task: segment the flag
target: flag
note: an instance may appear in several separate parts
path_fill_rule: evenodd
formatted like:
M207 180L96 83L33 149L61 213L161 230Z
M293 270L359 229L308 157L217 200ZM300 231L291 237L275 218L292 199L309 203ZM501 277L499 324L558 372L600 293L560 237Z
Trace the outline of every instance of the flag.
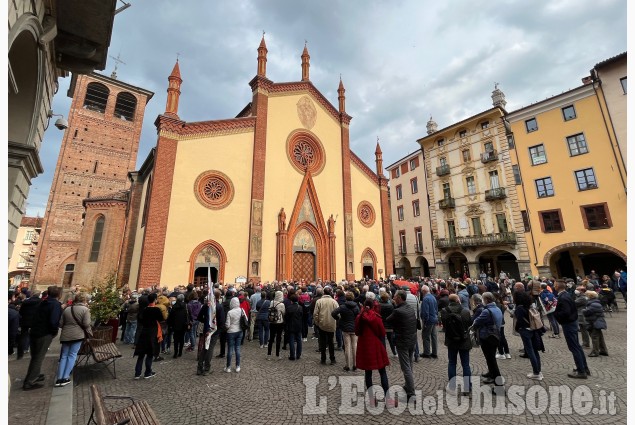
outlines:
M210 288L212 287L211 272L211 268L208 264L207 280L208 278L208 287Z

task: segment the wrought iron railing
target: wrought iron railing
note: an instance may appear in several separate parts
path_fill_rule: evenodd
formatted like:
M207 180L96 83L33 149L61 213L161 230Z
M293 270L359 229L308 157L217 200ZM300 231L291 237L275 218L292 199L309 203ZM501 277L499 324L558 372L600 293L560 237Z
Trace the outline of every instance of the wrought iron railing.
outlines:
M481 246L512 245L516 244L516 236L515 232L507 232L503 233L499 233L487 235L465 236L450 238L436 238L434 242L437 248L471 247Z

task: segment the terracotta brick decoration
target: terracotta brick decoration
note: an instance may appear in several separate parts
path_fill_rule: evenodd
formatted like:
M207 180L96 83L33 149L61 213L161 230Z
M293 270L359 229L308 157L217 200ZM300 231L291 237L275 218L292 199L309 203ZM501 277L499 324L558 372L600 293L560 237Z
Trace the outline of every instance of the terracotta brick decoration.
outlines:
M161 115L157 120L158 124L159 137L156 150L156 157L154 166L153 181L148 209L148 217L146 222L138 283L139 288L148 287L160 283L165 241L172 189L172 185L177 149L177 140L161 136L163 122L174 124L170 118Z
M146 105L154 93L118 80L93 73L88 75L73 75L68 94L73 99L68 116L69 127L65 132L53 178L35 263L32 282L39 285L62 284L65 266L73 263L79 246L82 229L83 199L101 196L129 188L127 174L135 168L142 124Z

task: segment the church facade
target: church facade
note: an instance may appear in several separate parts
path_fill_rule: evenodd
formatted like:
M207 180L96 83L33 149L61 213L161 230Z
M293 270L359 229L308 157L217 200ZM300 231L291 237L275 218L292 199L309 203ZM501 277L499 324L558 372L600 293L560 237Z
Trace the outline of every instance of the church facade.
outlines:
M322 95L309 79L310 58L306 46L302 55L302 80L297 82L273 83L266 75L267 49L263 38L259 46L257 75L250 82L253 99L235 118L200 122L186 122L178 114L181 78L178 60L170 76L165 113L157 118L158 141L140 170L129 174L132 185L129 198L131 218L124 233L122 270L130 287L207 282L208 272L213 282L233 282L238 277L253 281L290 280L327 280L377 278L393 272L393 260L387 186L388 180L383 174L382 153L377 144L374 172L349 147L349 127L351 120L345 109L345 89L340 79L337 109Z

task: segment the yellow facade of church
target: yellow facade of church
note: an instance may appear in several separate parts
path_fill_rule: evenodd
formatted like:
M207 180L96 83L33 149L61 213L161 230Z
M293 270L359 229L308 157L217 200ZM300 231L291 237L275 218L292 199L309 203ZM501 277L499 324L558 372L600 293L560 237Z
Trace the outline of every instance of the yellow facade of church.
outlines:
M351 117L346 114L343 83L338 90L339 108L335 108L313 85L308 78L308 51L303 54L302 81L293 83L274 83L266 78L266 48L263 40L259 49L258 75L251 81L253 100L236 118L192 123L185 122L177 115L181 80L178 62L169 79L166 113L157 118L159 138L145 171L138 172L136 184L140 198L130 277L130 287L206 282L208 269L213 281L233 282L239 277L254 281L291 280L328 280L378 278L392 271L392 257L389 224L382 211L388 213L387 180L382 173L381 150L377 147L375 172L363 163L349 148L349 126Z

